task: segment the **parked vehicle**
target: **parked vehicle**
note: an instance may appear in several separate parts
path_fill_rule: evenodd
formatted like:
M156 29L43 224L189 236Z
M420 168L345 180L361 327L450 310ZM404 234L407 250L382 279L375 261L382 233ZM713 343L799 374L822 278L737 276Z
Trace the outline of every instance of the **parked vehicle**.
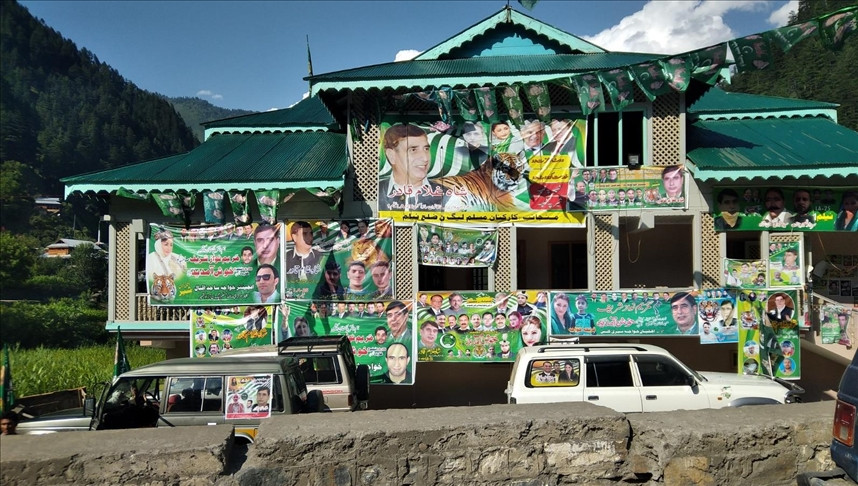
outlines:
M287 357L259 357L212 359L186 358L168 360L139 368L123 374L106 390L97 406L92 398L88 398L84 413L51 416L20 422L18 429L19 434L41 434L73 430L92 430L224 424L234 424L236 437L252 443L255 439L260 421L271 416L322 411L322 397L320 392L309 393L296 361Z
M506 390L509 403L589 402L623 412L668 411L682 409L704 409L795 402L804 391L801 387L787 381L759 376L746 376L733 373L699 372L692 370L664 349L656 346L639 344L556 344L523 348L517 355Z
M275 345L235 349L221 353L216 357L257 356L289 356L298 362L308 389L321 391L324 397L324 403L327 410L337 412L367 409L369 402L369 366L356 364L351 344L346 336L332 335L316 337L291 337Z
M841 379L836 401L830 450L831 458L837 466L830 471L801 473L798 477L798 485L803 486L820 485L832 482L843 484L845 479L850 479L858 484L858 446L855 439L858 434L858 420L856 420L856 408L858 408L858 354L855 354L851 363L844 372Z

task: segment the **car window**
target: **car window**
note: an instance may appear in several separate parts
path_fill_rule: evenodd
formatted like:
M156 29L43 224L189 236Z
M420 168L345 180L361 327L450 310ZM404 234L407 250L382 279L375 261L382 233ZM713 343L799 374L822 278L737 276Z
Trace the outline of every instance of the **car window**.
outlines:
M218 412L222 411L222 400L223 378L219 376L215 377L179 377L169 378L167 412L198 412L203 411Z
M569 358L567 359L537 360L531 361L528 366L526 385L528 387L573 387L578 386L580 374L580 360L576 358Z
M681 368L671 359L665 356L651 355L637 355L635 358L643 386L679 386L687 384L688 374L685 370Z
M305 382L311 384L324 384L339 383L343 381L339 374L335 362L335 357L325 356L316 356L312 357L301 358L299 362L300 366Z
M625 387L634 386L630 366L629 358L626 354L625 356L591 357L586 357L587 387L591 388L598 387Z

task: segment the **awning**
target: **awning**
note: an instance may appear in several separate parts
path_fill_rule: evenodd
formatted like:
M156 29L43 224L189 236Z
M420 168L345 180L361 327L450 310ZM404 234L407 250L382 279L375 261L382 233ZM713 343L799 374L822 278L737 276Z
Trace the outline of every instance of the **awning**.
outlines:
M762 179L818 178L837 183L858 183L858 133L823 117L806 118L775 118L712 120L698 121L689 127L687 157L691 163L688 167L695 179L706 182Z
M61 180L66 186L65 197L76 192L113 193L121 187L133 192L142 191L151 192L221 190L229 191L322 188L342 189L348 164L346 135L328 132L292 132L288 133L255 133L214 135L190 152L109 170L65 178Z

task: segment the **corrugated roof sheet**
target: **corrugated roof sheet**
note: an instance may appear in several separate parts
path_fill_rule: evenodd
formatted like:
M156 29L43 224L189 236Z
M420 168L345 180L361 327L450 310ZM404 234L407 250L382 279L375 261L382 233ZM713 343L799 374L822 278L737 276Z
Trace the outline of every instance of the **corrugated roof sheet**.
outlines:
M776 118L697 121L690 126L687 138L688 147L687 158L695 165L691 168L695 178L703 181L762 177L767 178L778 176L782 178L793 177L839 176L850 178L858 177L858 133L841 126L826 118Z
M487 84L539 81L568 76L576 73L603 70L640 63L664 57L658 54L632 53L590 53L586 54L564 54L537 56L498 56L443 60L416 60L381 64L317 75L308 78L311 82L313 94L329 88L339 89L376 88L407 86L425 86Z
M61 180L66 186L66 195L76 192L113 192L121 187L133 191L219 190L257 190L320 187L342 187L347 163L345 135L327 132L297 132L270 134L226 134L213 136L191 152L105 171L69 177Z
M691 114L714 113L736 113L770 111L810 110L815 109L835 109L839 104L817 101L796 99L729 92L717 87L713 87L687 110Z
M301 129L316 128L337 129L339 125L329 110L319 98L314 96L306 98L289 108L227 118L203 123L205 129L229 127L276 127Z

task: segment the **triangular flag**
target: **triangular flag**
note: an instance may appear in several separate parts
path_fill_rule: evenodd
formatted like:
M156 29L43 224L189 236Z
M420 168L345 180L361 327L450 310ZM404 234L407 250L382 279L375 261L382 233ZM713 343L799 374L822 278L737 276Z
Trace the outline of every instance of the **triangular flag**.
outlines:
M671 87L668 83L667 78L661 65L657 60L652 62L644 63L631 66L631 70L637 84L650 101L653 101L657 96L665 94L671 91Z
M499 117L496 97L495 95L494 88L487 87L475 88L474 93L477 103L476 103L483 121L493 123L500 121Z
M550 122L551 116L551 104L549 92L546 83L531 83L524 86L524 90L529 102L537 117L542 121L546 123Z
M697 50L689 53L692 69L692 78L710 85L714 85L718 80L720 72L726 61L726 56L727 46L725 42L717 45Z
M619 68L598 73L598 77L607 91L613 107L618 111L622 111L625 107L634 102L633 91L634 84L627 69Z
M261 220L270 224L275 224L278 206L278 201L280 197L280 190L269 190L267 191L254 191L257 201L257 205L259 209Z
M793 47L801 41L807 38L817 32L819 25L818 20L812 20L799 24L786 26L763 33L769 40L779 46L785 54Z
M123 339L121 333L121 329L117 327L117 337L115 351L114 366L114 370L113 374L115 380L117 378L122 374L132 370L127 356Z
M763 69L769 66L771 62L771 49L768 40L760 35L756 34L736 39L734 39L728 42L728 46L733 54L738 72L744 72Z
M2 368L0 366L0 414L12 410L15 404L15 396L12 378L9 354L8 348L4 343L3 350Z
M523 113L523 103L519 95L519 85L514 84L509 86L502 88L501 93L502 100L507 109L509 118L514 124L519 129L524 122Z
M858 30L858 7L849 7L821 19L820 24L820 36L825 47L831 50L837 50L841 49L844 40Z

